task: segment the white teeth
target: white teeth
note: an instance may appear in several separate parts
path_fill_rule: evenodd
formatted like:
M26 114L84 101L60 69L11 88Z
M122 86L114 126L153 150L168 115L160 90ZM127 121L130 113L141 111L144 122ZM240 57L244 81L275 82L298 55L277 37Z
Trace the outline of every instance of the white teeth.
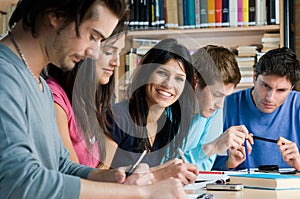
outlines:
M170 97L172 95L170 93L163 91L158 91L159 93L167 97Z

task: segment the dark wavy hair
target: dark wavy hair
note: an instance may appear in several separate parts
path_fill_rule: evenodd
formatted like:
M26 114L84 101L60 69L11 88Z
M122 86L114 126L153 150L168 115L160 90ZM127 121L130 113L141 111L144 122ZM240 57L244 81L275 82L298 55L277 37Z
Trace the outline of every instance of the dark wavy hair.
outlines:
M75 22L76 32L78 36L80 35L79 30L79 26L81 23L83 21L94 17L96 12L92 9L95 4L101 3L103 4L116 15L119 19L123 18L126 9L126 5L124 0L19 0L19 1L9 21L9 29L11 29L14 24L22 20L23 25L24 29L30 29L34 37L38 36L36 29L37 20L43 16L49 13L53 13L56 17L64 17L65 21L64 27L68 26L71 22Z
M259 60L255 68L256 76L261 75L275 75L280 77L284 77L284 76L290 81L292 85L295 85L300 79L300 70L299 61L297 58L295 53L290 49L286 47L282 47L277 49L271 50L265 53Z
M146 126L147 117L149 110L146 100L146 86L149 82L150 75L155 71L157 67L168 62L170 60L175 60L183 65L186 75L186 79L184 89L178 100L167 108L166 114L169 119L170 117L170 126L167 127L167 132L164 132L163 141L164 143L169 144L169 151L168 158L173 159L177 154L177 148L182 146L188 131L195 102L193 96L193 91L192 87L194 70L191 61L190 53L187 48L182 45L178 44L177 40L173 39L166 39L161 41L147 52L142 59L137 69L133 74L130 85L128 89L129 105L129 111L133 121L134 121L137 126ZM145 128L136 128L138 133L137 140L137 151L141 152L146 149L151 151L150 143Z

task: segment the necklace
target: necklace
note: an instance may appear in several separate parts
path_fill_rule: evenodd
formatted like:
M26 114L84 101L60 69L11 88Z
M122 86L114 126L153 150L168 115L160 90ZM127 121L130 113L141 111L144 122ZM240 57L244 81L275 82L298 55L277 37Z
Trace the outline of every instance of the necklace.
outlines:
M29 66L24 56L24 55L19 47L10 31L9 30L9 35L12 42L18 53L21 58L22 61L25 65L28 70L31 74L34 79L39 83L37 84L41 84L41 82L40 77L36 77L33 73L29 67Z

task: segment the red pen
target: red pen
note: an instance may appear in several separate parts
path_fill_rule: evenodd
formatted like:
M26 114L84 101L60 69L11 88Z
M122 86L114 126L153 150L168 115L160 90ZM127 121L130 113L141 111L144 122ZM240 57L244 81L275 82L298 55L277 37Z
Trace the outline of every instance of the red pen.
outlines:
M221 175L225 173L222 171L199 171L199 174L218 174Z

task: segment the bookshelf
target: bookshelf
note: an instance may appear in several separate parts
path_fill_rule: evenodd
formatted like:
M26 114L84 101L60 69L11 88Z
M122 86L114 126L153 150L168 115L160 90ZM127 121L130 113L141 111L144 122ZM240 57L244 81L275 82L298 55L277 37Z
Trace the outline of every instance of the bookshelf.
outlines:
M279 22L267 25L241 26L236 26L228 27L228 26L209 28L196 28L186 29L182 28L162 29L140 29L130 30L126 38L125 51L129 52L131 48L136 48L138 47L134 41L136 39L151 39L156 40L168 38L176 38L178 42L184 45L192 51L209 44L219 45L230 48L236 48L237 46L256 45L262 45L262 39L265 33L279 33L280 37L280 47L285 46L285 30L284 21L286 17L287 13L285 13L284 4L285 0L276 0L279 5ZM253 85L252 83L242 83L237 86L236 90L244 89ZM122 76L122 69L122 65L119 72L119 76ZM261 1L256 1L257 3Z

